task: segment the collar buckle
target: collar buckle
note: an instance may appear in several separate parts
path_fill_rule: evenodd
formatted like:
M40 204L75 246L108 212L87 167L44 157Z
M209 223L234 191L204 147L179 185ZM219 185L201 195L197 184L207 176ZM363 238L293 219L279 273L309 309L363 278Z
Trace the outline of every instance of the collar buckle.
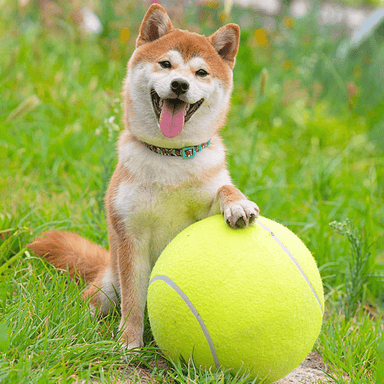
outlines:
M195 157L196 152L195 147L186 147L182 149L182 158L185 159L191 158Z

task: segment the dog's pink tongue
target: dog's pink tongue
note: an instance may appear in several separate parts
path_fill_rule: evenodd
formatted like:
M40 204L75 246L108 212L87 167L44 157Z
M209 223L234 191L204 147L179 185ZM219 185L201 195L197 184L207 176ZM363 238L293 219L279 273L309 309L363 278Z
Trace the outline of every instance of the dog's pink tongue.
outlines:
M160 118L160 127L161 131L166 137L171 138L178 136L181 132L184 124L184 112L187 106L187 103L181 101L179 102L171 102L165 99L164 104Z

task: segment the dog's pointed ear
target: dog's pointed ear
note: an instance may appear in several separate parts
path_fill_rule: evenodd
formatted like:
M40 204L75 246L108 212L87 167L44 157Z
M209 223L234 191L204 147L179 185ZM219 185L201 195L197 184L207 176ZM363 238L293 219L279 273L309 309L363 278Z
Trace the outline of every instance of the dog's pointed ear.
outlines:
M233 69L235 62L235 58L238 51L240 36L240 27L236 24L230 23L218 29L215 33L208 37L208 39L220 56L224 60L228 63L231 69Z
M158 39L173 29L173 27L170 19L164 8L156 3L152 4L146 13L143 20L141 24L139 36L136 42L136 48L144 44Z

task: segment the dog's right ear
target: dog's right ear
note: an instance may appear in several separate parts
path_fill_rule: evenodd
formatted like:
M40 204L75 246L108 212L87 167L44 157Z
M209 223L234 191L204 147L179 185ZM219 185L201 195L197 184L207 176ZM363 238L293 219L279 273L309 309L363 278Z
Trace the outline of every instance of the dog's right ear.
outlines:
M173 29L173 27L170 19L164 8L160 5L155 3L151 5L145 15L140 28L140 32L136 42L136 48L144 44L158 39Z

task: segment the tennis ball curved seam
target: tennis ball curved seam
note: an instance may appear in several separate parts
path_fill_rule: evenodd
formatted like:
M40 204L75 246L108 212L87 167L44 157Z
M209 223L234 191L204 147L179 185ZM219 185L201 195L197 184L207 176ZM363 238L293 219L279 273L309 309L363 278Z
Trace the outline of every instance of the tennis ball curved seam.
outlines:
M188 307L198 322L209 346L216 368L219 368L220 366L218 359L213 341L205 324L199 313L193 304L187 296L182 290L172 279L165 275L155 275L150 281L149 286L156 281L162 281L165 283L176 292Z
M314 288L310 282L307 276L299 263L290 251L284 244L275 234L272 230L271 230L265 225L258 220L255 221L264 229L272 235L275 241L289 257L298 269L301 274L307 283L314 295L320 307L321 312L323 315L323 307L321 303L321 301L316 292Z

